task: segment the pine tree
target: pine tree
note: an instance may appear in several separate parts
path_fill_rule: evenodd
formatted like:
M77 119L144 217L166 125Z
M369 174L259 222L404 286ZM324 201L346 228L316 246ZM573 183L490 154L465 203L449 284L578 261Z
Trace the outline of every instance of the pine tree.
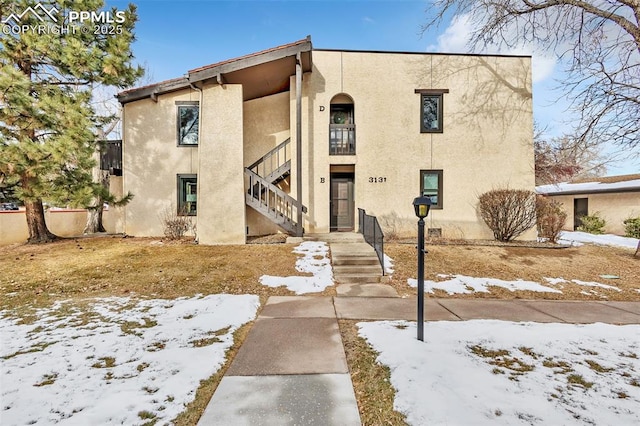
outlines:
M15 186L15 195L25 204L30 243L48 242L56 238L47 228L44 216L43 200L61 205L78 206L88 205L96 190L91 172L96 163L93 157L97 142L95 130L100 120L91 105L92 87L98 84L123 88L131 85L143 72L142 68L133 64L131 45L134 40L133 30L137 20L136 7L131 4L123 11L109 10L112 18L119 12L119 21L102 26L91 22L70 21L70 12L86 11L99 13L104 6L103 0L44 0L37 3L27 0L0 0L0 19L3 23L0 53L0 182L7 186Z

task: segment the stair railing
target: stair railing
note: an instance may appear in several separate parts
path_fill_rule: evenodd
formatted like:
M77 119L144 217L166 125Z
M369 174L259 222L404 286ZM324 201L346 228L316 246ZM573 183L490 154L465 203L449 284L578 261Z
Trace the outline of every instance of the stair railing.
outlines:
M366 214L365 209L358 208L359 227L357 232L363 234L365 241L374 248L382 268L382 274L385 275L384 254L384 235L382 230L376 217L371 215Z
M267 177L273 174L280 169L287 166L287 162L290 166L291 157L290 138L288 138L263 156L255 162L249 166L247 168L259 176L263 177Z
M288 230L295 231L298 203L295 199L272 183L257 174L248 168L245 168L245 174L249 180L247 199L247 203L254 206L259 210L271 217ZM302 206L303 213L307 212L306 207ZM292 226L286 226L287 223Z

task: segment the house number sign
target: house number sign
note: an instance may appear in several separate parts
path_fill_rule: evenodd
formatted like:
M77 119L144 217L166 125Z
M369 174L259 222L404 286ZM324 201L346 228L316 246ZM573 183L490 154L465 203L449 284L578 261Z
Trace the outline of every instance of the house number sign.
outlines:
M387 179L386 177L369 177L369 183L384 183L388 180Z

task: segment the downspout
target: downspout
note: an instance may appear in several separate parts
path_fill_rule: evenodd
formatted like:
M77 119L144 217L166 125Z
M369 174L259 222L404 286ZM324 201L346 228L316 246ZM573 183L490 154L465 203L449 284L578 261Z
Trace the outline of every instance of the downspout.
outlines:
M190 88L199 92L198 115L199 113L198 122L198 154L202 136L202 121L203 99L203 93L202 89L197 87L193 83L189 82ZM202 185L199 182L197 185L197 200L201 200L201 194L200 194ZM200 160L201 156L198 155L198 166L196 172L196 176L200 175L199 174L200 168ZM199 215L197 211L196 216L196 225L195 229L198 230L198 223ZM193 150L191 156L191 171L193 171ZM195 236L194 234L195 241L198 242L197 230Z
M302 108L301 102L302 80L302 63L301 54L299 51L296 55L296 168L297 212L297 216L296 237L303 237L303 230L302 191Z

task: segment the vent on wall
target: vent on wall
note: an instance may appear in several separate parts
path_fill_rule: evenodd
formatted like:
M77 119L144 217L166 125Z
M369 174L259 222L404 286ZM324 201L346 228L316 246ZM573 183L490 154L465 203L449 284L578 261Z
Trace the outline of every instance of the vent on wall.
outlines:
M431 238L438 238L442 237L442 228L428 228L428 237Z

